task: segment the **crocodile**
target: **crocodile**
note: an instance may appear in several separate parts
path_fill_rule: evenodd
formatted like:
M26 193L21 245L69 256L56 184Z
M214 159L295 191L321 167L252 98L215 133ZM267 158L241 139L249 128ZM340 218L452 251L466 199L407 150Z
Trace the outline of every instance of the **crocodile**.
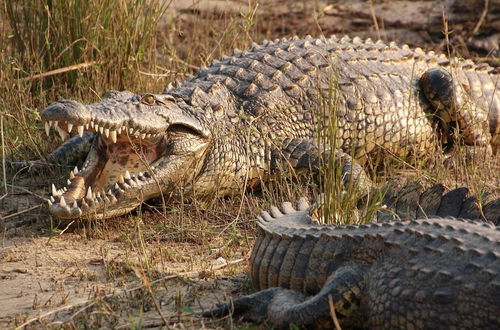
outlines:
M361 164L382 154L404 159L417 158L442 145L464 144L482 148L495 154L500 144L500 115L499 70L487 65L441 55L391 43L346 37L314 38L309 36L301 39L296 37L263 42L215 61L178 85L169 87L161 94L108 91L100 102L87 105L71 100L60 100L49 105L41 114L47 132L55 128L64 140L74 130L80 135L93 134L91 139L77 136L67 142L63 149L81 148L82 141L92 141L84 166L70 173L68 186L63 188L52 187L49 210L55 216L62 218L104 218L129 212L148 199L158 197L164 200L181 191L184 196L231 195L258 184L288 166L299 172L317 168L322 157L334 156L342 171L345 183L353 182L366 191L371 183ZM318 125L324 123L335 123L336 139L333 147L319 142Z
M362 225L333 226L321 225L310 218L308 201L301 200L296 208L290 203L283 203L282 208L272 207L269 212L263 212L258 220L259 234L250 257L251 279L258 292L237 298L202 314L206 317L217 317L231 313L250 321L259 322L265 321L277 328L288 328L291 324L305 328L333 328L335 318L342 328L397 329L445 329L454 328L499 329L500 323L498 308L500 304L500 229L489 223L463 219L434 217L407 221L374 222Z

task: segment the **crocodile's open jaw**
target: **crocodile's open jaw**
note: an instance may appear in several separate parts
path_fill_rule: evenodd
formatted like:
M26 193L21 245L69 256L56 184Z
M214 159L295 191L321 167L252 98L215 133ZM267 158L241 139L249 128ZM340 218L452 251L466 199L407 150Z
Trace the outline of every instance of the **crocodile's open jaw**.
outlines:
M78 119L70 118L66 121L60 113L67 104L60 102L49 106L42 116L46 121L46 130L48 134L53 127L65 139L72 130L82 135L84 131L95 131L96 135L90 151L81 169L75 168L71 173L66 187L58 189L52 184L49 209L52 214L60 218L84 218L95 219L124 214L132 210L147 199L160 195L163 189L183 179L192 179L195 171L182 174L179 169L188 168L206 147L209 139L190 127L179 124L168 124L163 132L146 133L146 129L130 128L124 125L117 129L103 128L109 125L96 120L87 120L82 126ZM178 145L183 146L180 151Z

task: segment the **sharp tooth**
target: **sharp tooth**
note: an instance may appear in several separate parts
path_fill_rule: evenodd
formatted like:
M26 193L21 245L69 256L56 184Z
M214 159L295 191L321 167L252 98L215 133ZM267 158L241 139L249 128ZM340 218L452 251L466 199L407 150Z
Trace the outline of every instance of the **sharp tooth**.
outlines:
M134 136L139 137L140 136L140 132L139 131L135 131Z
M50 207L52 204L53 204L51 200L49 199L48 198L47 202Z
M73 171L70 171L69 178L71 179L75 178L75 175Z
M59 204L63 207L67 206L67 205L63 196L62 197L61 195Z
M58 126L58 121L54 121L53 127L54 126L56 129Z
M79 172L79 171L77 166L76 165L73 171L75 175Z
M53 196L50 196L49 199L51 202L55 202L55 200Z
M97 192L96 196L97 198L101 198L102 200L101 192Z
M54 122L49 120L48 122L50 127L52 127L54 123Z
M120 175L119 180L120 183L124 183L125 182L124 179L123 175Z
M117 133L120 134L121 134L123 127L119 127L117 130Z
M109 137L110 130L107 128L105 128L104 130L104 134L108 139Z
M104 128L105 127L101 126L98 128L100 133L103 134L104 130Z
M128 128L128 131L129 135L132 135L134 131L134 129L132 128Z
M86 196L87 199L92 199L92 190L90 185L88 188L88 190Z
M72 208L78 208L78 205L76 199L73 203Z
M45 122L45 131L47 136L49 136L50 130L50 128L51 126L49 122Z
M146 135L147 134L143 133L140 135L141 139L145 139Z
M149 139L150 137L151 139L152 134L149 133L144 136Z
M70 123L68 123L67 126L67 132L70 133L71 133L72 129L74 125Z
M55 186L56 185L52 184L51 189L52 195L54 196L58 196L58 191Z
M94 128L95 124L93 120L90 122L90 128Z
M71 185L71 182L68 178L67 183L69 185Z
M89 128L90 124L88 123L84 125L85 130L89 130Z
M113 130L110 133L111 138L114 144L115 143L117 142L117 131Z
M82 137L83 137L84 130L84 126L83 125L79 125L77 128L79 136Z
M121 190L121 189L118 184L119 183L115 183L114 189L115 188L117 190Z
M125 172L125 179L131 179L131 176L128 170Z
M68 136L67 132L63 129L58 126L56 126L56 129L60 136L63 142L64 141L65 141Z
M113 195L112 191L110 188L107 193L107 195Z

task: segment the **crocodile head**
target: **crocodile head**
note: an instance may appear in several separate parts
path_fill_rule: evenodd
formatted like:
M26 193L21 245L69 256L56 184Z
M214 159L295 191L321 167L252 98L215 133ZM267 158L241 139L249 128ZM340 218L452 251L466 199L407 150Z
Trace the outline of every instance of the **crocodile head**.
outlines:
M72 171L66 188L58 190L53 186L49 210L55 216L68 219L75 218L99 219L127 213L148 199L161 195L163 191L172 191L176 185L183 185L195 178L204 154L210 143L211 134L199 113L182 102L177 103L171 95L138 94L110 91L100 102L88 105L69 100L62 100L51 104L41 114L42 119L46 121L46 131L55 128L64 139L72 129L82 136L84 131L95 131L95 137L82 169Z

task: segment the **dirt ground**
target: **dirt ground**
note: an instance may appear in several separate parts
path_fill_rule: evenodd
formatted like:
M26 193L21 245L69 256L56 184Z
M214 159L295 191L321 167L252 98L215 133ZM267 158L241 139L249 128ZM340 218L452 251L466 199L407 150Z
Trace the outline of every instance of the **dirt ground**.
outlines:
M254 220L260 206L258 197L251 196L222 202L220 206L204 209L203 205L176 205L165 212L144 206L144 212L95 224L78 223L60 224L47 214L44 197L48 196L48 183L53 173L23 173L9 172L9 193L0 200L0 328L45 327L53 328L96 327L122 328L157 327L190 328L232 326L230 318L219 323L195 317L195 313L211 307L216 303L251 290L246 274L248 256L255 238ZM455 52L499 67L500 6L498 1L375 1L371 2L357 1L260 1L212 0L202 1L178 0L172 2L161 25L176 24L180 30L192 24L217 24L217 22L201 22L215 17L244 20L244 14L256 10L257 28L262 39L294 35L345 34L389 40L438 51L447 51L443 30L443 13L452 30L450 54Z

